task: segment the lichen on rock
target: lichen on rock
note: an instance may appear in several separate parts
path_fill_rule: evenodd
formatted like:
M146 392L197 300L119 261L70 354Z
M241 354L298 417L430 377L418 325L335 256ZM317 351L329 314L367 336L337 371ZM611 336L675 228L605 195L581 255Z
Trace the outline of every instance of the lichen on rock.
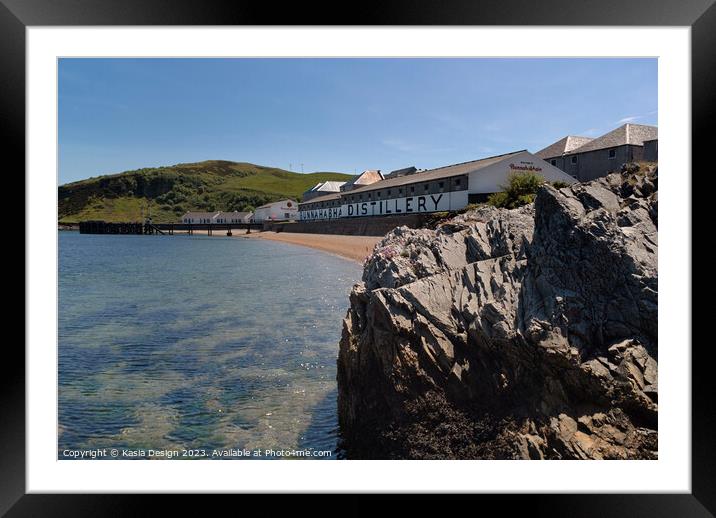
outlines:
M362 282L354 287L344 325L338 358L339 418L347 455L352 458L513 458L550 459L655 458L657 454L657 174L656 170L618 173L597 180L560 189L545 185L539 190L534 204L512 210L482 207L458 216L432 229L396 228L381 241L366 262Z

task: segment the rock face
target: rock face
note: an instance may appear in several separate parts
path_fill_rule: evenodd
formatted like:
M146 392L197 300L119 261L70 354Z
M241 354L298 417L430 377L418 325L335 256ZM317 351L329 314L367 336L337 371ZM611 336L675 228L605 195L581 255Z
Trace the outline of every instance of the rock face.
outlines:
M557 190L547 185L541 188L533 205L511 210L486 207L460 215L433 230L398 228L385 236L366 263L362 283L353 287L340 345L338 362L339 420L348 458L441 458L620 459L657 458L657 172L616 173L602 179Z

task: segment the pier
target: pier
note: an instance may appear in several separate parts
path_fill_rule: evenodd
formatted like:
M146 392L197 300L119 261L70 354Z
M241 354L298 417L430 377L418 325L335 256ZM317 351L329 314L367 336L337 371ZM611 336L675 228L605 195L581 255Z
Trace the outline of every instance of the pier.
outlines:
M264 223L211 223L199 224L177 223L140 223L136 222L126 223L117 223L101 221L87 221L79 223L79 232L82 234L120 234L143 235L174 235L175 231L185 232L191 235L197 230L202 231L207 231L207 234L211 236L215 232L225 232L226 235L231 236L233 230L244 230L249 233L253 230L262 230Z

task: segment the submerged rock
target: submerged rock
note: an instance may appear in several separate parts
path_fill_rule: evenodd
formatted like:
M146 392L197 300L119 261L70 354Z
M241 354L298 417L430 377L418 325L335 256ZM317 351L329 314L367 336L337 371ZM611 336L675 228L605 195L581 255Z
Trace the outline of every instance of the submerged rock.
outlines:
M515 458L548 459L655 458L657 454L657 172L625 173L559 189L544 185L532 205L513 210L482 207L451 219L434 230L398 228L385 236L366 263L362 283L355 286L350 297L351 306L345 318L338 360L339 418L348 456L355 458Z

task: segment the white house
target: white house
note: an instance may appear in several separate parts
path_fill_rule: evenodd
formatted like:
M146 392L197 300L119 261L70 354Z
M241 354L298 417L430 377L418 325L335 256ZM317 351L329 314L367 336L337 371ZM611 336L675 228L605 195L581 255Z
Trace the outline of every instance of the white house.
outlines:
M298 219L298 204L295 200L287 199L269 203L256 208L253 217L253 221L258 222L287 220Z
M249 223L254 213L248 212L241 212L237 211L229 212L220 211L215 214L212 220L212 223L228 224L229 223Z
M319 197L300 204L300 220L318 220L348 217L378 216L460 210L469 204L485 201L488 195L503 190L512 173L529 172L537 173L550 182L574 183L575 179L561 170L525 150L472 161L385 179L351 190Z
M182 223L197 224L205 224L212 223L215 216L220 213L218 211L208 212L197 212L189 211L182 216L181 221Z

